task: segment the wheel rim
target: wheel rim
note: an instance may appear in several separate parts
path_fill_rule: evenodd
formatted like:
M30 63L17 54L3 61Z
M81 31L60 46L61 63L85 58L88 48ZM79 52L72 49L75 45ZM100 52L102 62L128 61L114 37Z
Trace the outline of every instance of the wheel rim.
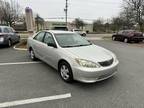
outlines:
M66 65L62 65L60 69L60 71L61 75L64 80L68 80L70 76L69 75L69 70L67 66Z
M124 42L127 43L128 41L127 37L126 39L125 37Z
M30 55L31 59L34 59L34 53L32 49L30 52Z
M114 40L115 40L115 37L111 38Z

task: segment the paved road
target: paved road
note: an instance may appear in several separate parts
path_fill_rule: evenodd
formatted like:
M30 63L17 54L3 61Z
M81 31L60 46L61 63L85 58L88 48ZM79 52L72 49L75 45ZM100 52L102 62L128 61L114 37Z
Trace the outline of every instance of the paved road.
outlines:
M118 73L113 77L109 79L104 81L91 84L85 84L77 82L72 84L68 84L62 81L57 72L57 71L52 68L44 63L32 64L16 65L4 66L0 66L0 103L18 100L28 99L49 96L58 95L60 94L71 93L72 97L64 99L48 101L39 103L35 103L26 105L22 105L13 107L11 108L144 108L144 52L143 48L117 42L114 42L102 40L100 41L92 41L96 44L104 47L114 52L118 57L120 64L118 69ZM0 63L6 63L11 62L9 63L20 62L30 62L27 51L16 51L11 48L0 48Z
M111 37L113 35L111 34L87 34L87 37Z

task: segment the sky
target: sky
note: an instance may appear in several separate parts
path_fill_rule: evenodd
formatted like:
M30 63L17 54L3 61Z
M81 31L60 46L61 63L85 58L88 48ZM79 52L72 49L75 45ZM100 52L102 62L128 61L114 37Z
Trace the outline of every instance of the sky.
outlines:
M118 15L121 9L122 1L124 0L68 0L68 17L71 18L79 18L87 20L94 20L100 18L106 19L105 20ZM20 5L21 5L24 10L26 8L24 7L29 7L33 9L34 13L38 13L40 16L44 18L44 19L49 18L65 17L64 9L65 7L65 0L17 0Z

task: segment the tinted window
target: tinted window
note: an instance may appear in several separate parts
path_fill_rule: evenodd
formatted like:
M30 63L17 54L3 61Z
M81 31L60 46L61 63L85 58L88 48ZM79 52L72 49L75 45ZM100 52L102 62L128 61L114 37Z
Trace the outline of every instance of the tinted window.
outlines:
M55 42L52 35L50 33L46 33L44 40L44 43L48 44L49 43L54 43L55 45Z
M39 41L42 42L43 42L43 39L45 32L41 32L35 36L34 39Z

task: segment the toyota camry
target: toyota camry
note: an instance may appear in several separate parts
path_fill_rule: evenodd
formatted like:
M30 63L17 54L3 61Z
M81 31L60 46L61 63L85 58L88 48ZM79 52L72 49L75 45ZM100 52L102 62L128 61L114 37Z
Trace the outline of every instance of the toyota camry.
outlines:
M117 71L117 69L119 62L115 54L108 50L102 47L96 45L86 40L85 37L80 36L80 35L73 32L67 31L55 31L50 30L48 31L41 31L37 33L33 36L28 38L28 49L30 56L32 60L36 60L37 58L45 62L57 70L63 80L69 83L75 80L87 83L90 83L104 80L109 78L113 76Z

